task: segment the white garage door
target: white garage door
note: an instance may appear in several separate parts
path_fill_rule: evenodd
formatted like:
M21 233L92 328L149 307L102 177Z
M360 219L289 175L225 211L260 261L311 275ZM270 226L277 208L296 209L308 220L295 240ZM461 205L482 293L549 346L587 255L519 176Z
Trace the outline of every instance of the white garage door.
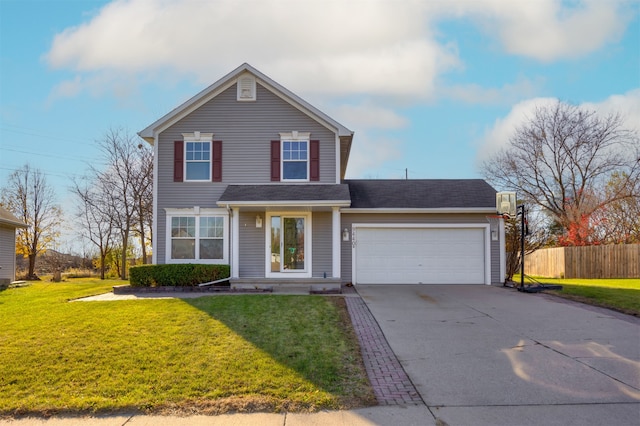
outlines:
M356 232L354 263L355 284L485 284L486 267L485 248L485 228L373 228L357 227Z

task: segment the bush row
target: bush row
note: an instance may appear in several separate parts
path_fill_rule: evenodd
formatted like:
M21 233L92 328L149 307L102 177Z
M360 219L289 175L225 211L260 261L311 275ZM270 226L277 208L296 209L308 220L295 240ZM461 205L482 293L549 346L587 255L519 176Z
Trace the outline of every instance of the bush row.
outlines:
M214 281L230 277L230 269L229 265L180 264L161 264L159 265L143 265L130 268L130 286L135 287L176 286L195 286L202 283Z

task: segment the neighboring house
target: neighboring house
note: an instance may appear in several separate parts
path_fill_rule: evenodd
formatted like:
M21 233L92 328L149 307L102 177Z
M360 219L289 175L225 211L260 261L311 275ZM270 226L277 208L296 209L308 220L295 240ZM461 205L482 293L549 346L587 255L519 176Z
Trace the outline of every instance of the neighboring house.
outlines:
M4 208L0 207L0 287L15 281L16 244L16 228L24 228L28 227L12 214Z
M504 228L502 222L487 218L496 213L496 191L483 180L344 180L353 138L353 132L249 65L243 64L140 132L140 136L154 146L154 263L222 263L231 265L231 285L237 287L287 283L306 284L327 289L349 282L356 284L490 284L504 282Z

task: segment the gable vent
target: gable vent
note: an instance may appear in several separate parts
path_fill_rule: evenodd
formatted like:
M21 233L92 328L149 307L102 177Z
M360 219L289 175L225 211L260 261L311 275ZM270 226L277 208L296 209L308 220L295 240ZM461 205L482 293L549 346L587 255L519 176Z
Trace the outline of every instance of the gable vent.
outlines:
M256 82L255 77L250 75L246 75L238 78L237 88L237 101L256 101Z

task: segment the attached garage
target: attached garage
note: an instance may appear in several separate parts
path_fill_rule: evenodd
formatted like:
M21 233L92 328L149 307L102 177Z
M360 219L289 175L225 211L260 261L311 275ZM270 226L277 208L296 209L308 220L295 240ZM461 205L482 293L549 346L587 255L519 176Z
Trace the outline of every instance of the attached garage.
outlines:
M355 284L490 284L490 263L489 226L481 224L433 225L382 224L376 225L353 223L353 252L352 250L353 279Z
M504 282L504 222L490 218L496 214L496 191L484 180L345 180L350 192L351 206L340 208L342 239L340 248L342 281L346 283L359 284L500 284Z

